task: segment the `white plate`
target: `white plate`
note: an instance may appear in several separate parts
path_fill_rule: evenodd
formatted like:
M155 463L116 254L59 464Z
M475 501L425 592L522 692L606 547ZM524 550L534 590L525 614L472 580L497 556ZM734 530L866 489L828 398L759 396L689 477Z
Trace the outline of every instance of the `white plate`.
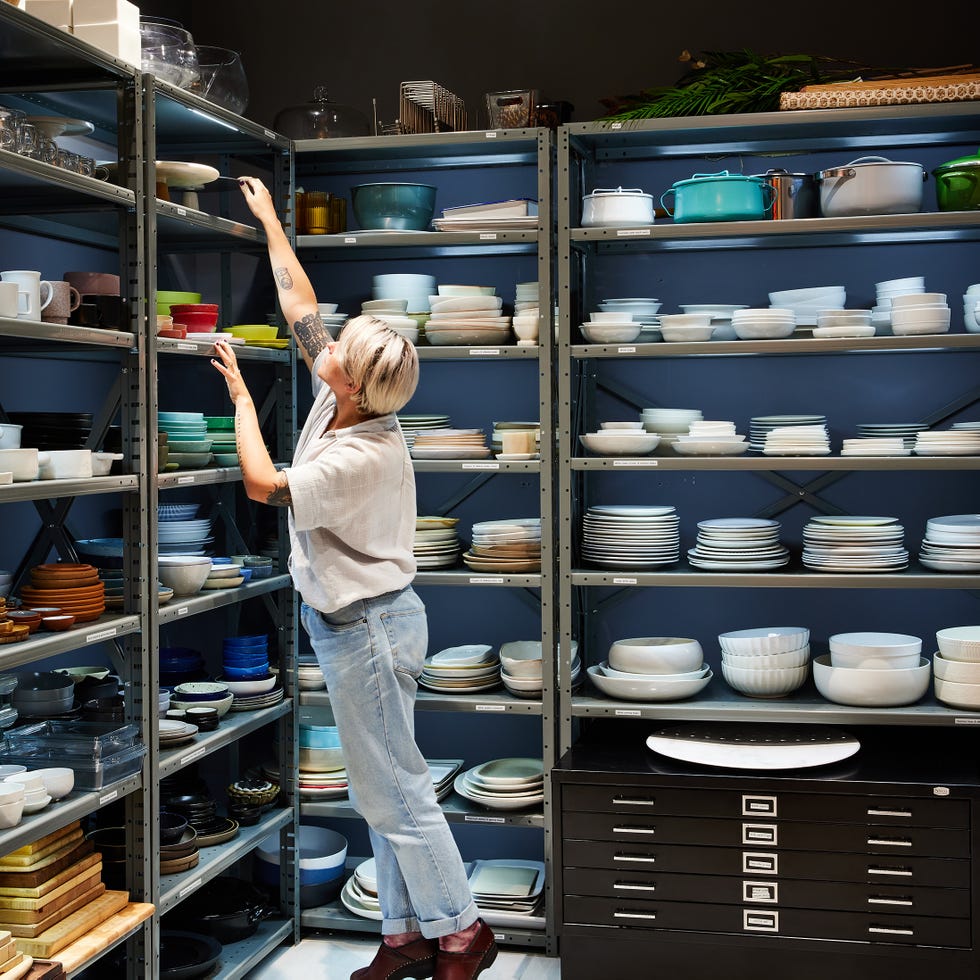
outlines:
M452 460L483 459L492 455L489 447L466 448L462 447L440 448L421 448L416 445L411 449L411 458L421 460Z
M361 917L378 921L382 920L382 913L378 910L371 909L362 903L354 894L353 889L354 878L353 876L346 881L341 891L340 896L342 903L350 912Z
M733 570L754 571L766 571L781 568L788 564L789 558L778 560L755 562L744 562L738 561L724 562L700 559L689 554L689 563L696 568L712 571L729 571Z
M541 862L508 859L476 860L469 876L469 884L474 895L487 896L503 896L517 899L534 898L543 892L545 865Z
M676 508L671 505L595 505L589 508L589 515L624 517L629 518L639 518L663 517L675 514Z
M926 558L920 555L918 560L921 565L934 570L961 572L980 570L980 561L972 562L941 560Z

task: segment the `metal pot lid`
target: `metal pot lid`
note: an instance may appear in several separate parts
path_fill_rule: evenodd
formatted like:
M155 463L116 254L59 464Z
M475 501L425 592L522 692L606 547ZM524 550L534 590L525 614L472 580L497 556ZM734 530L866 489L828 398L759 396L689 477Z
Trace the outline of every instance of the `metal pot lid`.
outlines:
M771 168L764 173L752 175L753 179L759 179L764 180L775 177L780 178L805 179L812 179L813 173L790 172L783 168Z
M615 196L626 197L640 197L652 200L652 195L643 191L639 188L628 188L619 187L615 188L598 188L589 193L584 196L585 199L601 197Z
M672 187L676 188L703 182L707 180L717 181L738 182L751 182L756 183L760 182L763 178L754 176L749 176L741 174L734 174L726 170L715 173L709 173L695 174L690 178L672 183Z
M851 176L851 171L858 168L889 167L911 167L921 171L925 170L919 163L904 161L892 161L880 156L869 156L859 158L844 165L819 171L817 175L821 178Z
M980 153L974 155L961 157L945 163L941 165L932 171L934 175L938 175L953 171L980 167Z

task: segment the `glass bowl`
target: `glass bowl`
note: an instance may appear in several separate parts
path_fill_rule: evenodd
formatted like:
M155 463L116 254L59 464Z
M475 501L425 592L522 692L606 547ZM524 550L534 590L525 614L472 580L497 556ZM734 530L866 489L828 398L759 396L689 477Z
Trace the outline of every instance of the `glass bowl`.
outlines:
M177 22L160 19L140 18L141 66L143 70L180 88L189 88L199 77L197 53L191 34Z
M198 78L190 84L189 90L219 106L237 114L243 113L248 103L249 94L248 85L240 54L232 50L220 47L197 45Z

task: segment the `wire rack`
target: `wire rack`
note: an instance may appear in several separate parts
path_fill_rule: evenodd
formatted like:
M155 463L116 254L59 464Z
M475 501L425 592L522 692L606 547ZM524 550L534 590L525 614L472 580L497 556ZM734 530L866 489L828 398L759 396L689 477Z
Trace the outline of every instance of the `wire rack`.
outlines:
M465 130L467 126L466 110L462 99L434 81L402 81L400 89L399 122L403 133L451 132Z

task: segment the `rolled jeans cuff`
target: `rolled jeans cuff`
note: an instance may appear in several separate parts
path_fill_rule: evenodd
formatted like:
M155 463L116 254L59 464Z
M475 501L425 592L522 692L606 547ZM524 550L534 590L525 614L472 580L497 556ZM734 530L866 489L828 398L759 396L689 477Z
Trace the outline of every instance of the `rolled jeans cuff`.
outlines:
M421 932L418 920L414 916L409 918L383 920L381 928L382 935L394 935Z
M459 915L441 920L420 923L418 929L426 939L435 939L453 934L464 930L474 923L480 916L479 910L475 902L471 902ZM386 928L382 930L388 932L393 931ZM403 931L415 931L407 929Z

